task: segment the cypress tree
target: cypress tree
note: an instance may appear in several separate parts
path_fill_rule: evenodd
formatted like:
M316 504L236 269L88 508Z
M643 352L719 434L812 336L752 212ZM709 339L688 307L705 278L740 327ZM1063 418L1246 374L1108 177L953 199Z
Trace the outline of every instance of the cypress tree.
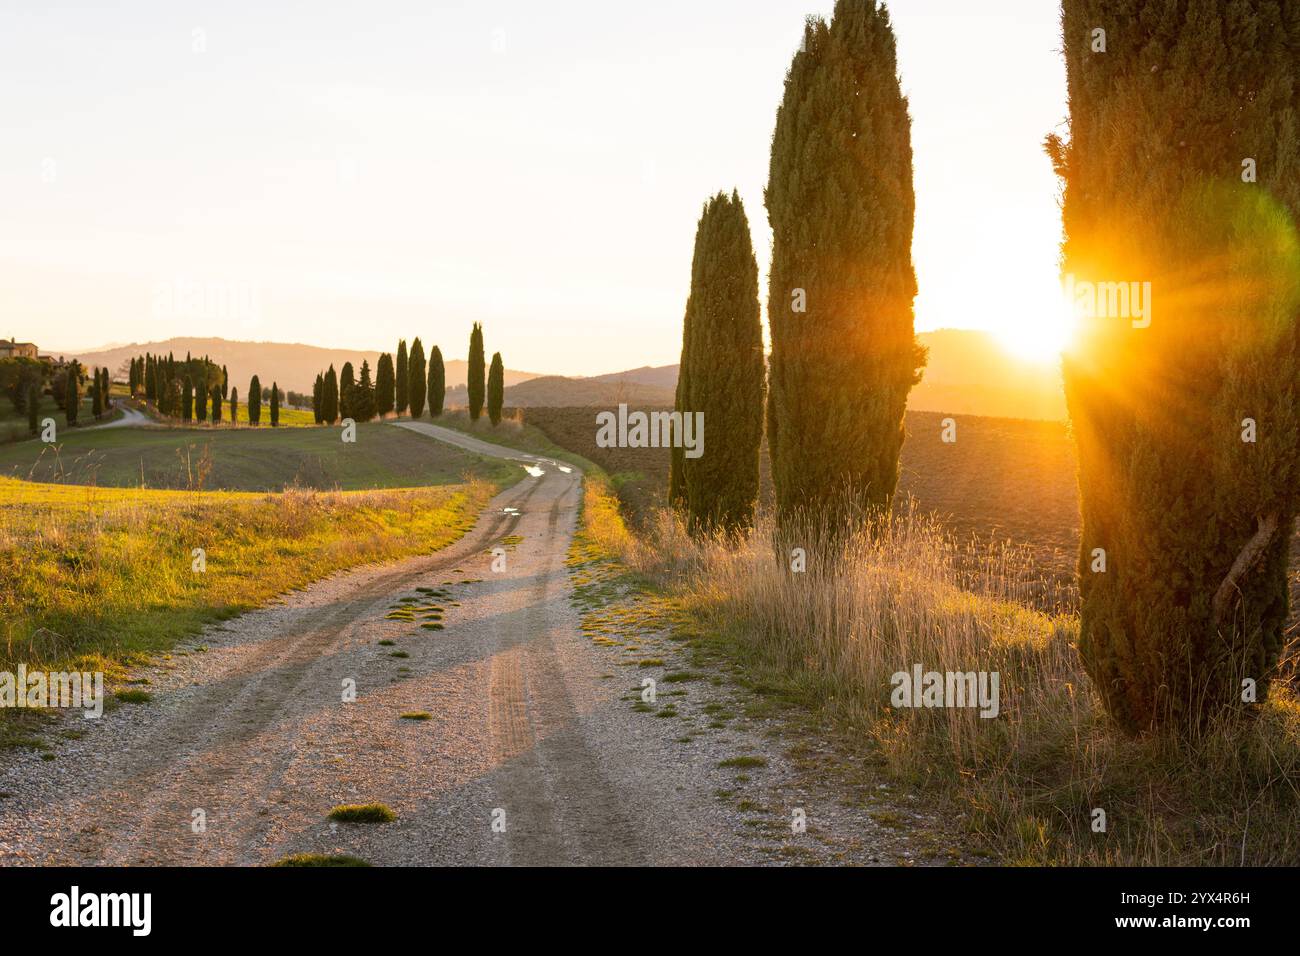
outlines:
M404 339L399 341L396 359L395 374L395 406L398 416L405 414L409 406L409 379L408 356L406 343Z
M101 378L98 369L94 369L93 374L91 390L92 413L94 420L101 420L103 413Z
M222 421L222 408L223 402L220 383L212 386L211 394L212 422L219 425Z
M28 417L29 430L32 436L37 435L40 429L39 410L42 394L39 384L34 383L29 386L26 400Z
M190 378L187 374L183 380L182 403L182 419L186 422L191 422L193 415L193 403L194 399L193 390L193 385Z
M323 413L323 401L324 381L322 373L318 373L313 385L313 412L315 423L319 425L324 422Z
M278 384L273 381L270 396L270 421L271 427L278 427L279 423L280 409L280 401L278 388Z
M349 402L352 417L359 422L369 421L376 415L374 388L372 384L368 362L363 360L359 381L352 387Z
M208 388L206 376L199 379L195 392L195 417L198 422L205 422L207 419Z
M860 518L886 511L896 487L906 399L924 363L924 351L914 340L912 302L917 289L911 257L914 204L909 115L898 80L894 37L887 11L873 0L836 0L832 22L811 17L805 25L804 41L787 74L783 101L777 113L765 199L773 234L768 307L772 344L768 428L778 519L784 524L804 512L815 515L834 536Z
M346 362L341 369L338 386L339 402L339 410L342 418L356 418L350 406L351 391L355 383L355 376L353 367L350 362Z
M237 388L232 388L229 395L230 409L230 419L232 426L238 427L238 393Z
M81 372L79 363L74 361L69 366L66 377L65 392L65 415L66 423L70 426L77 424L80 401L80 378Z
M226 366L222 365L222 371L221 390L223 398L229 394L228 372Z
M111 410L112 406L111 389L111 378L107 367L103 367L100 372L102 380L101 401L102 409L105 411Z
M470 417L473 421L477 421L482 413L485 395L485 362L483 336L481 324L476 322L472 328L468 360L468 381L467 385Z
M684 500L691 533L740 532L752 526L758 491L759 448L762 440L765 366L758 294L758 271L751 243L749 224L739 195L734 191L730 197L720 192L705 205L696 233L690 292L685 312L677 407L683 417L702 414L709 438L703 456L689 458L676 446L673 458L679 504Z
M1064 184L1062 274L1080 316L1078 334L1063 362L1066 399L1078 448L1082 528L1079 564L1081 603L1080 655L1110 715L1124 731L1194 730L1217 716L1248 707L1244 682L1264 701L1282 649L1287 611L1287 551L1294 527L1300 482L1300 259L1294 226L1300 217L1300 83L1300 7L1263 0L1213 0L1173 5L1155 0L1063 0L1063 20L1070 114L1068 141L1048 136L1048 151Z
M328 368L324 380L322 407L324 423L332 424L339 419L339 403L337 375L332 364Z
M379 417L385 417L393 411L395 406L395 391L394 368L392 356L387 353L382 353L378 360L376 373L375 392L375 406Z
M262 392L258 376L254 375L251 379L247 402L247 413L250 426L259 426L261 412Z
M417 336L413 341L408 360L408 397L411 419L419 419L423 413L427 388L424 350L420 340Z
M446 387L445 382L445 366L440 347L435 345L430 352L427 392L427 399L430 416L434 418L440 417L444 409Z
M504 370L500 352L495 352L491 361L487 382L487 404L488 412L491 423L494 427L499 424L502 417L502 413L504 394Z

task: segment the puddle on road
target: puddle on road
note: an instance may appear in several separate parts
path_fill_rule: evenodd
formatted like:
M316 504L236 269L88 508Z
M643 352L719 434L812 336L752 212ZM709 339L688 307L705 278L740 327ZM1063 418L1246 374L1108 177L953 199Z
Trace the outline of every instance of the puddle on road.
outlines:
M534 465L527 465L523 467L529 475L533 477L540 477L545 474L544 470Z
M560 471L567 474L572 472L572 468L562 465L557 465Z
M502 512L508 515L518 515L521 513L518 509L513 507L507 506L508 507L503 507Z

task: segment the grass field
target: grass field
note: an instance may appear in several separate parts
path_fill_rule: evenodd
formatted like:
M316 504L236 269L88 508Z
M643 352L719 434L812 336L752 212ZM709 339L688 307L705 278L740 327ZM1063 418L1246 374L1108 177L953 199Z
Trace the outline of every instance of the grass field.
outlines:
M1077 606L1076 564L1079 535L1075 446L1064 422L957 416L957 442L941 441L942 413L908 412L896 506L900 515L914 508L937 518L943 528L965 546L968 562L996 561L1005 574L1018 574L1034 606L1045 611L1072 610ZM669 460L668 449L597 448L595 444L595 408L524 408L523 419L557 443L598 464L610 475L626 514L637 527L652 519L664 502ZM1292 538L1291 560L1292 634L1300 624L1300 529ZM760 459L760 505L770 505L772 494L765 446Z
M110 671L140 655L162 651L210 623L255 607L274 595L355 565L436 551L461 536L500 485L484 481L430 488L356 492L291 491L275 494L164 491L42 484L0 478L0 670L20 660L32 664L75 663L83 669ZM206 552L206 569L199 574L192 566L196 547Z
M29 441L0 446L0 476L46 481L116 487L263 491L295 486L322 490L406 487L448 484L469 476L491 481L505 480L519 472L518 466L478 456L391 425L371 423L359 425L355 444L343 443L339 428L121 428L70 432L55 446Z

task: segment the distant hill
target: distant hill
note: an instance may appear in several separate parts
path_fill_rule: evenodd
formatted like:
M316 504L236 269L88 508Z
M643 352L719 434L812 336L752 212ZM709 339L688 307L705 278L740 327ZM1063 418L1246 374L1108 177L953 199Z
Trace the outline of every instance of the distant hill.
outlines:
M679 366L675 364L656 367L644 366L630 370L589 377L584 380L593 382L616 383L624 382L637 385L651 386L675 392Z
M285 390L310 392L317 373L333 364L338 371L349 360L359 372L362 360L369 361L373 374L380 352L328 349L300 344L236 341L219 338L175 338L164 341L128 345L94 351L68 354L89 366L107 366L114 374L132 357L148 352L159 354L174 353L179 359L188 354L210 356L215 363L227 366L232 384L243 392L254 373L266 387L274 380ZM463 385L467 380L467 362L457 359L446 362L446 380L449 385ZM507 369L504 376L507 387L538 377L533 373Z
M991 333L975 330L944 329L918 334L918 338L929 350L929 359L922 382L909 394L908 410L956 414L1059 421L1067 418L1058 365L1027 362L1007 352ZM672 404L679 366L669 365L657 367L643 367L581 380L585 382L624 383L631 387L655 387L668 397L657 403L648 397L634 400L643 404ZM526 403L533 405L582 405L590 402L547 400Z

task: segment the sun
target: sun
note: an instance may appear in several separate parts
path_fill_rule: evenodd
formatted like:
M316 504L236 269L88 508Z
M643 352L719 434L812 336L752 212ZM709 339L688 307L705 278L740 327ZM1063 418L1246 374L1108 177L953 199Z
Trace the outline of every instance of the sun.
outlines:
M1054 365L1069 345L1077 328L1078 316L1075 308L1062 293L1042 301L1040 309L1008 315L992 330L1000 345L1009 353L1022 360L1038 364Z

